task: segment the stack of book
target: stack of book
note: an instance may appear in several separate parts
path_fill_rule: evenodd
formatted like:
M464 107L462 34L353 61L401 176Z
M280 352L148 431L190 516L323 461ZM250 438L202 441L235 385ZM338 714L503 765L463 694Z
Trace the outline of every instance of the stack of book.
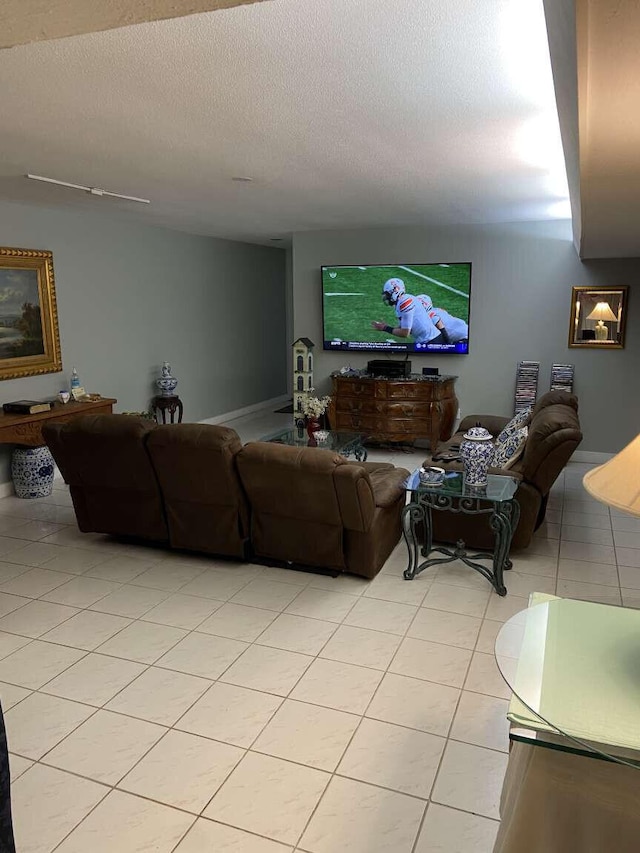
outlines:
M51 407L51 403L47 402L28 400L13 401L15 402L4 403L2 407L5 414L33 414L50 411Z
M514 404L514 414L533 406L536 400L537 392L538 376L540 363L531 361L523 361L519 363L517 372Z
M553 363L551 371L551 377L550 390L563 390L572 393L573 391L574 365L568 364L561 364Z

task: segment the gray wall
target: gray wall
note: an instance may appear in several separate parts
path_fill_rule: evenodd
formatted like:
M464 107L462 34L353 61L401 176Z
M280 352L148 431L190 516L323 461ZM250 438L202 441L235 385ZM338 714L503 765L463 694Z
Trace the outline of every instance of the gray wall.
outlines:
M330 389L329 373L345 364L362 368L371 355L322 352L321 264L362 264L472 262L472 288L469 356L411 356L414 370L420 371L423 366L437 366L442 373L458 375L457 390L462 415L476 413L512 414L516 364L522 360L541 361L539 395L548 389L552 362L575 363L576 373L574 389L579 397L584 440L580 450L615 453L640 431L640 396L637 392L640 366L640 283L640 259L608 260L581 262L574 249L569 221L433 229L413 227L295 234L293 242L294 308L294 336L308 336L317 343L314 380L321 393ZM570 349L567 345L572 285L631 285L626 349L608 352Z
M70 370L76 365L82 385L89 391L118 398L117 411L146 409L163 360L168 360L179 383L176 389L184 404L186 421L201 420L285 394L288 351L285 330L285 250L190 235L157 227L137 226L100 213L92 215L13 204L0 204L0 246L52 250L60 326L63 372L0 382L0 403L21 398L40 399L68 387ZM0 481L6 481L6 452L0 455Z
M294 340L294 306L293 283L293 265L292 246L286 248L286 326L287 352L287 385L288 389L292 389L293 383L293 362L290 348Z

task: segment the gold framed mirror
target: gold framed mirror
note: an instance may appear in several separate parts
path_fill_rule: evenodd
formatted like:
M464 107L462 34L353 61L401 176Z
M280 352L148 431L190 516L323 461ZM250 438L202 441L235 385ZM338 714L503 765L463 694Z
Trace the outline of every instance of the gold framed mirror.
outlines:
M625 331L628 296L628 286L607 287L573 286L572 291L569 336L568 346L574 348L623 349L625 341Z

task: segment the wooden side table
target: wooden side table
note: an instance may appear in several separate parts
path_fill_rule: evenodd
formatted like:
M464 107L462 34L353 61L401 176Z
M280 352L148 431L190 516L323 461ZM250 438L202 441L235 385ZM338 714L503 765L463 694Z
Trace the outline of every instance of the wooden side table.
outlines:
M88 402L81 402L71 401L65 404L54 402L50 411L34 414L7 414L0 412L0 444L11 443L31 447L36 447L46 445L42 433L42 426L47 422L66 422L77 416L85 414L110 414L117 400L113 398L101 398L100 400Z
M55 402L49 411L35 414L7 414L0 412L0 444L14 444L20 446L13 449L12 457L12 477L16 494L20 498L32 498L43 497L51 494L54 476L54 461L45 443L42 433L42 427L49 422L66 422L82 414L112 414L113 405L118 401L113 398L101 398L93 401L71 401L66 404Z
M183 406L182 402L178 396L155 396L152 401L152 410L158 423L160 423L160 416L161 414L163 424L167 424L167 411L169 414L171 424L175 423L175 417L177 412L177 422L182 424L183 412Z

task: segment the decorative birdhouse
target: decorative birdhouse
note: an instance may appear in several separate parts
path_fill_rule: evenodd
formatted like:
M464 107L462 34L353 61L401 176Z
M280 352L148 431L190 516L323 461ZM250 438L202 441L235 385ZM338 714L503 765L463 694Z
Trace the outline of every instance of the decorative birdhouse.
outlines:
M293 344L293 407L294 421L302 417L304 401L313 394L313 352L314 344L309 338L303 337L296 340Z

